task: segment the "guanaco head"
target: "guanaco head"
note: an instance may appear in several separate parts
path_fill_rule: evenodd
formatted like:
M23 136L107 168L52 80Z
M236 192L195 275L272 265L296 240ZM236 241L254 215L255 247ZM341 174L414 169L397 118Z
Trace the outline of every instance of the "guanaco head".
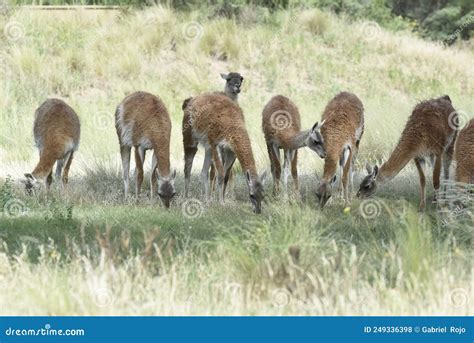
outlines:
M247 169L246 174L246 179L249 191L249 195L252 205L254 213L261 214L261 205L264 198L264 187L263 187L266 177L266 171L259 177L253 178Z
M377 188L376 178L378 174L379 170L379 168L376 164L373 168L369 165L366 167L368 175L363 179L360 185L359 189L357 193L357 197L364 198L366 198L372 196L375 192Z
M231 97L237 97L237 96L240 92L242 84L244 79L239 73L232 72L228 74L221 74L221 76L225 81L226 79L225 93L226 93L233 96Z
M329 181L325 180L324 179L320 181L319 185L316 191L316 196L321 209L323 208L329 199L332 195L332 190L336 182L336 175L334 175Z
M317 122L314 124L309 134L307 139L306 144L310 149L314 151L323 159L325 158L327 153L325 148L323 136L321 134L320 130L323 124L324 124L324 119L321 123Z
M176 176L176 169L171 176L165 177L158 176L158 194L161 200L166 208L169 208L170 206L171 199L175 196L176 192L174 183Z
M25 184L25 188L26 192L28 195L32 195L34 190L39 187L39 183L37 179L31 174L30 173L26 173L25 175L24 173L25 178L22 182Z

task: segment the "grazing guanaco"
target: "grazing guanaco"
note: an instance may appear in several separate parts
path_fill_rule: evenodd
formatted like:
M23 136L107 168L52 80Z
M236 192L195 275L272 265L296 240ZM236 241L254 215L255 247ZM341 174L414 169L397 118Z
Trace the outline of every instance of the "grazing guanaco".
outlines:
M193 160L198 148L194 143L194 140L192 136L192 128L189 115L184 110L189 102L193 98L188 98L183 103L182 108L184 112L182 125L183 141L185 156L185 165L184 169L185 181L185 196L188 196L190 185L190 179ZM239 73L233 72L227 74L221 74L221 76L226 82L224 92L215 92L215 94L222 94L227 96L235 102L237 103L239 94L241 90L242 83L244 79ZM210 177L211 189L214 189L215 172L214 165L211 163L210 170ZM210 156L210 151L206 150L206 154ZM229 174L230 179L232 174Z
M316 192L317 198L322 209L332 195L332 191L337 179L336 175L338 163L340 167L340 185L343 189L343 195L346 205L349 201L349 184L352 189L352 166L358 153L360 141L364 131L364 109L361 100L354 94L347 92L341 92L334 97L327 105L323 113L322 118L324 124L321 129L321 134L323 138L326 151L326 155L323 174Z
M439 98L427 100L417 104L408 120L397 145L386 162L379 169L377 165L367 168L368 175L361 182L357 197L371 197L376 191L379 185L392 179L405 167L410 160L414 160L420 179L420 211L424 211L426 204L425 181L425 160L428 156L434 159L433 184L436 194L439 188L441 168L443 163L445 178L449 179L449 168L452 160L453 148L457 132L452 115L456 113L448 95Z
M150 184L151 184L151 195L153 199L156 187L159 196L165 207L169 208L171 199L176 195L174 183L176 172L170 173L170 149L171 121L167 110L161 99L157 96L144 92L135 92L124 99L117 108L115 113L116 127L120 148L123 170L124 193L127 197L129 190L129 175L131 152L131 148L135 147L136 177L136 194L139 195L143 179L143 164L147 150L153 150L152 169Z
M255 213L261 213L261 203L264 197L263 182L265 178L265 173L261 178L257 174L254 158L242 111L239 106L225 95L213 93L209 93L195 97L183 106L185 113L190 119L192 127L192 146L197 147L199 142L206 147L206 155L201 174L201 180L203 184L206 200L209 196L208 174L210 165L214 163L217 173L220 204L224 203L224 196L229 177L229 173L237 157L239 161L246 179L250 199ZM184 157L187 163L192 163L194 155Z
M474 119L471 119L467 125L460 131L456 140L454 154L455 159L456 163L456 173L455 178L456 182L465 183L469 184L474 182Z
M284 174L283 179L286 192L287 192L287 185L290 172L290 163L291 165L291 173L293 180L293 185L296 192L299 190L297 167L297 154L299 148L307 146L317 153L323 160L326 156L326 151L324 145L324 141L320 131L322 125L317 122L313 125L312 129L301 131L300 116L297 106L288 98L281 95L277 95L270 100L263 109L262 116L262 126L269 156L274 184L274 191L278 192L280 188L281 167L280 154L280 149L284 150Z
M36 110L33 130L35 143L39 151L40 157L39 163L31 173L25 174L26 179L25 183L27 192L30 194L38 180L44 180L48 191L52 182L52 169L56 162L56 172L55 176L58 181L62 177L62 188L67 187L69 171L73 158L74 152L78 149L80 137L80 121L75 111L63 101L59 99L48 99Z

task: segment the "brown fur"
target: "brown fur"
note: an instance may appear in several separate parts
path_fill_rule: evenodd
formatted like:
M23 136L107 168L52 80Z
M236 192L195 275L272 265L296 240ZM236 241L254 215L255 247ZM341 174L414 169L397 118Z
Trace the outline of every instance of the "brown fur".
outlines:
M139 194L143 178L143 163L145 158L146 150L153 149L154 157L153 161L151 185L151 195L154 196L154 188L157 178L167 181L163 186L163 194L165 198L171 198L174 192L174 187L168 183L172 178L170 171L170 150L171 122L168 111L160 98L154 95L144 92L136 92L126 97L118 107L115 115L116 123L116 128L120 146L122 157L129 160L131 147L135 147L135 157L137 169L137 184L136 193ZM128 168L124 162L124 182L128 183L129 164ZM127 193L129 185L125 184L125 192ZM166 206L168 199L163 199ZM159 186L158 193L162 195Z
M188 104L184 111L185 123L189 123L191 127L191 135L183 135L183 142L185 146L185 151L191 149L196 149L199 142L209 147L213 164L214 163L218 176L218 182L220 190L219 195L220 201L223 202L226 185L228 181L229 173L235 159L238 159L245 174L248 172L250 184L259 185L259 180L256 169L250 141L245 125L244 117L242 111L238 105L226 96L218 93L208 93L193 98ZM202 173L203 181L206 187L209 166L204 165ZM186 156L185 163L192 162L193 154L189 162L189 156Z
M322 197L320 201L325 197L324 203L331 195L331 180L334 180L338 166L343 158L347 149L349 154L345 166L341 165L342 171L342 177L341 184L344 190L344 198L347 203L349 199L348 185L353 161L358 154L359 144L363 134L364 128L364 111L363 104L357 96L348 92L342 92L337 95L329 102L324 111L322 117L324 124L321 129L321 133L324 139L327 155L325 161L323 174L319 190L317 194Z
M373 178L373 182L385 182L396 176L406 165L410 160L414 160L420 177L421 193L420 210L425 209L425 179L424 164L425 158L434 156L433 184L436 192L440 185L440 176L442 163L444 166L445 177L449 178L449 167L451 162L454 143L457 131L449 125L450 114L455 112L450 99L447 95L442 97L421 102L414 109L406 124L405 128L397 145L387 161L383 164L378 172ZM359 193L364 196L363 184L366 180L363 180ZM375 192L375 187L371 192ZM365 183L366 186L371 184Z
M300 115L297 107L289 98L279 95L277 95L270 100L263 109L262 116L262 129L264 134L271 165L272 174L274 181L274 191L278 193L280 185L281 168L280 157L274 149L275 145L284 150L284 155L288 154L291 161L291 168L295 191L299 190L297 170L297 150L299 147L295 145L294 138L301 133ZM283 121L281 127L276 125L275 121L278 114L280 114ZM285 155L285 170L289 170L288 160ZM285 186L288 175L285 175Z
M456 162L456 174L455 178L457 182L468 183L474 183L474 119L471 119L469 123L459 133L455 145L455 155L454 155Z
M181 106L184 113L183 117L182 126L183 141L185 165L184 169L185 181L185 196L188 196L190 184L189 183L192 166L192 162L196 153L197 153L198 148L193 139L191 123L189 114L184 110L194 98L186 98ZM208 94L224 95L228 97L232 100L237 103L243 78L239 73L232 72L228 74L221 74L221 76L226 82L224 92L213 92ZM215 180L216 174L214 164L211 164L210 169L210 186L211 190L214 190ZM232 180L233 176L232 170L230 170L228 178L230 182ZM238 89L233 87L238 83Z
M60 178L63 165L65 164L64 170L62 174L62 180L63 186L67 186L69 169L70 168L74 153L78 148L80 137L80 122L78 117L74 110L62 100L58 99L47 99L36 111L33 131L36 146L38 147L40 154L40 160L34 170L29 174L25 174L30 181L37 179L46 180L46 185L48 189L51 184L52 178L52 170L54 163L58 162L57 164L56 177Z

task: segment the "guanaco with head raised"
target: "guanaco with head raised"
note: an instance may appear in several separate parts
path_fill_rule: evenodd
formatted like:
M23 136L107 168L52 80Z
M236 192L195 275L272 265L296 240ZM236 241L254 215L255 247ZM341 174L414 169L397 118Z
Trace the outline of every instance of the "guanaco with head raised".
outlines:
M367 168L368 175L361 182L358 193L358 197L369 197L375 193L379 185L391 180L406 166L409 161L414 160L420 179L420 211L424 210L426 205L425 178L425 158L430 157L434 158L433 185L436 193L440 186L440 176L442 164L444 169L445 178L449 179L449 169L452 159L453 149L457 131L454 124L456 121L452 117L455 111L448 95L439 98L427 100L417 104L408 120L397 145L386 162L379 169L377 165Z
M316 122L310 130L301 131L300 116L297 106L288 98L281 95L277 95L270 100L263 109L262 116L262 126L269 156L274 184L274 191L278 193L280 186L281 168L280 149L283 149L284 155L284 177L283 177L285 189L287 192L287 185L291 167L291 173L293 180L293 185L296 192L299 190L297 167L297 154L299 148L307 146L318 154L323 160L326 156L326 151L324 145L324 140L320 131L323 123Z
M340 172L340 185L343 189L343 195L346 205L349 201L349 188L352 187L352 166L358 153L360 141L364 131L364 109L361 100L354 94L347 92L341 92L332 99L327 105L323 113L322 118L324 124L321 129L321 134L323 138L326 151L326 155L323 174L316 192L316 196L321 207L324 207L327 202L332 195L334 186L337 179L336 175L338 164Z
M184 111L188 103L194 98L188 98L183 103L182 107L184 114L182 124L183 142L185 157L184 176L185 174L185 196L188 196L190 185L190 179L193 161L198 149L198 147L192 135L192 125L188 112ZM241 74L235 72L231 72L228 74L221 74L221 76L226 82L224 92L216 92L213 94L219 94L227 96L233 101L237 103L238 99L238 94L240 93L242 84L244 79ZM213 163L210 166L210 177L211 189L213 189L215 177L215 171ZM206 155L210 155L210 151L206 150ZM229 178L231 178L231 174L229 174Z
M30 194L38 180L44 180L48 191L52 182L52 169L56 162L56 173L55 175L58 180L62 177L62 187L67 187L69 171L73 158L74 153L78 148L80 137L80 122L78 117L74 110L62 100L58 99L48 99L36 110L33 130L35 143L39 151L40 157L39 163L31 173L25 174L26 179L25 183L27 192Z
M174 183L176 172L170 173L170 149L171 121L165 105L159 97L145 92L136 92L126 97L120 104L115 112L116 128L120 146L123 170L124 192L127 197L129 190L129 176L131 152L131 148L135 147L136 177L136 194L139 195L143 179L143 164L147 150L153 150L152 169L150 184L151 184L151 195L153 199L156 187L159 196L165 207L169 208L171 199L176 195Z
M261 204L264 197L263 183L266 175L259 177L256 170L254 158L242 111L238 105L226 96L219 94L211 93L195 97L186 105L184 110L191 120L193 145L200 143L206 147L206 154L201 176L206 198L209 196L208 175L210 164L214 163L217 173L220 204L224 203L224 196L229 177L229 173L237 157L239 161L246 179L250 199L255 213L261 213ZM193 155L188 157L192 161L185 161L192 163Z
M456 163L456 172L455 178L456 182L464 183L469 184L474 183L474 119L471 119L464 128L460 131L456 140L454 154L455 159Z

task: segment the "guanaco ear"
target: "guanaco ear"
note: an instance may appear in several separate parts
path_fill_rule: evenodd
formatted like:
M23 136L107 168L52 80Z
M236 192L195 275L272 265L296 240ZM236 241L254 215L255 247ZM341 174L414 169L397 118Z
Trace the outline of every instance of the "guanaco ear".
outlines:
M373 169L373 176L374 180L377 175L379 171L379 169L378 165L375 165Z
M246 179L248 186L251 186L252 183L251 180L250 172L247 170L245 174L246 178Z
M220 75L222 79L226 80L226 82L229 78L229 75L227 74L221 73Z
M311 131L315 132L313 131L317 131L320 130L323 125L325 121L326 120L324 120L320 122L316 122L313 126L311 130Z
M366 170L369 176L370 175L371 175L373 171L373 169L371 165L367 163L366 166Z
M31 173L28 173L24 174L24 175L27 180L27 181L32 182L36 181L36 179Z

